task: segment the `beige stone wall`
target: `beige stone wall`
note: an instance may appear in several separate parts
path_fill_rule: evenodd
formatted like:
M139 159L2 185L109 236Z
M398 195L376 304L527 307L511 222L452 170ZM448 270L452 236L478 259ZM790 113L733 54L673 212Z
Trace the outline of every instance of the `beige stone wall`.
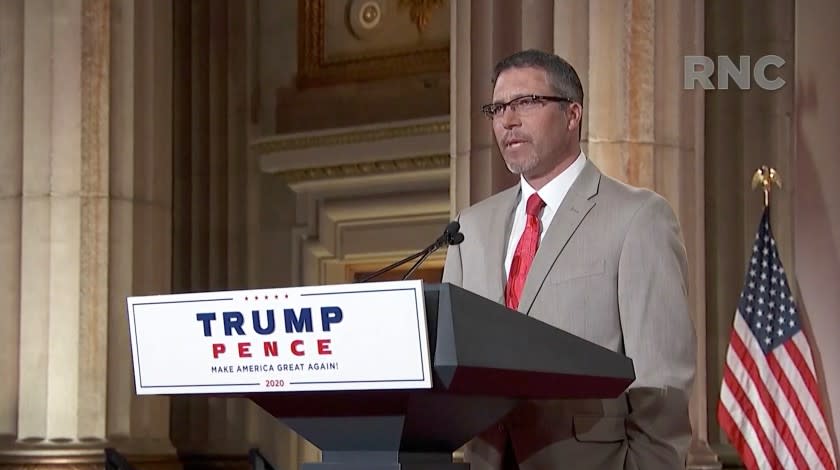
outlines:
M709 308L709 382L710 442L723 461L731 463L738 460L720 432L714 414L720 386L721 369L738 295L743 285L744 273L763 204L763 196L749 187L753 172L762 164L776 168L782 177L782 189L774 188L771 203L772 222L782 261L789 275L814 352L827 421L832 430L839 416L836 403L840 392L834 359L838 352L833 334L838 325L836 285L840 279L838 259L838 207L831 189L831 178L838 169L832 150L839 144L834 106L825 105L838 99L834 84L840 72L835 54L825 54L825 45L836 43L838 37L829 23L838 13L835 2L814 2L807 5L789 0L765 2L741 2L736 7L707 1L706 54L710 56L725 55L735 59L742 54L757 57L766 54L780 55L787 62L778 73L787 83L779 90L771 91L754 88L709 91L706 100L706 209L708 252L707 296Z
M804 311L812 340L824 399L824 409L834 441L835 457L838 453L837 427L840 423L840 344L835 337L840 329L840 258L840 196L837 192L837 176L840 172L840 123L840 110L833 104L840 102L840 93L836 85L840 77L840 57L831 51L833 45L840 43L840 33L834 25L840 16L840 4L829 0L822 0L807 5L796 1L795 18L795 82L790 84L794 95L794 151L791 171L788 176L793 195L793 216L789 221L794 240L793 253L800 305Z

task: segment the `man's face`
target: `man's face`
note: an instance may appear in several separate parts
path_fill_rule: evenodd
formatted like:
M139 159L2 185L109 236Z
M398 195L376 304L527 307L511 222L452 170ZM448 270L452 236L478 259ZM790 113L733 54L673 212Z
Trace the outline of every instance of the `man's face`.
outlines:
M552 170L564 156L571 142L572 135L566 111L566 105L551 101L528 101L515 110L508 107L493 119L493 128L497 142L508 169L515 174L521 174L528 178L541 176ZM529 95L557 96L548 82L546 72L541 69L528 67L507 69L498 76L493 93L493 103L506 103L516 98Z

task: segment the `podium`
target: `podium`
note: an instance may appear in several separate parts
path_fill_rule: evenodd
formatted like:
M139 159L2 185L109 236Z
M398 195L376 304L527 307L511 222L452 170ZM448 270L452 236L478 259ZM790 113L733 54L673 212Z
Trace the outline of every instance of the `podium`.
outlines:
M456 286L447 283L422 286L432 383L432 388L343 390L321 390L219 394L208 389L208 395L247 397L321 450L323 462L302 464L302 470L466 470L470 465L452 462L453 452L483 431L494 425L523 400L536 400L612 398L620 396L635 379L632 360L623 355L577 337Z

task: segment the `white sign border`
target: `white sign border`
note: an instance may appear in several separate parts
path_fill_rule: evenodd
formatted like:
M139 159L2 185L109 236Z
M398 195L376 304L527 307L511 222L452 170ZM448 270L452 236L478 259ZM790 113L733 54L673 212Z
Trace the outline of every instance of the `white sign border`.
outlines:
M316 390L300 389L264 388L260 382L207 384L143 385L142 378L134 307L143 305L203 302L234 301L236 296L244 294L261 296L268 295L272 296L295 291L303 291L297 296L304 297L311 297L343 294L350 295L394 291L413 291L414 295L418 345L420 350L420 378L372 380L322 381L289 382L289 385L301 385L308 386L321 384L330 385L346 384L351 386L341 389L332 388L324 391L354 390L399 390L399 387L358 387L362 384L379 384L388 383L421 384L410 386L405 389L431 389L433 385L433 376L431 368L431 355L427 327L427 314L422 280L390 281L366 283L366 287L381 287L358 290L359 284L344 284L320 286L276 288L142 296L127 297L127 315L134 370L136 393L141 395L194 394L210 394L217 393L214 389L227 389L236 388L236 390L222 390L226 393L263 393L267 392L288 393L298 393ZM219 294L219 298L214 298L213 294Z

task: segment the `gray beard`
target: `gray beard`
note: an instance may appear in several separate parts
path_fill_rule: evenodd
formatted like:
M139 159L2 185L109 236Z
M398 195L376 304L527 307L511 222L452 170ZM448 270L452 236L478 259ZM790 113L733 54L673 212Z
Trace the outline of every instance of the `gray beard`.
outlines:
M533 154L531 157L526 160L522 162L513 163L509 163L505 160L506 166L511 173L518 175L529 172L537 167L539 163L539 159Z

